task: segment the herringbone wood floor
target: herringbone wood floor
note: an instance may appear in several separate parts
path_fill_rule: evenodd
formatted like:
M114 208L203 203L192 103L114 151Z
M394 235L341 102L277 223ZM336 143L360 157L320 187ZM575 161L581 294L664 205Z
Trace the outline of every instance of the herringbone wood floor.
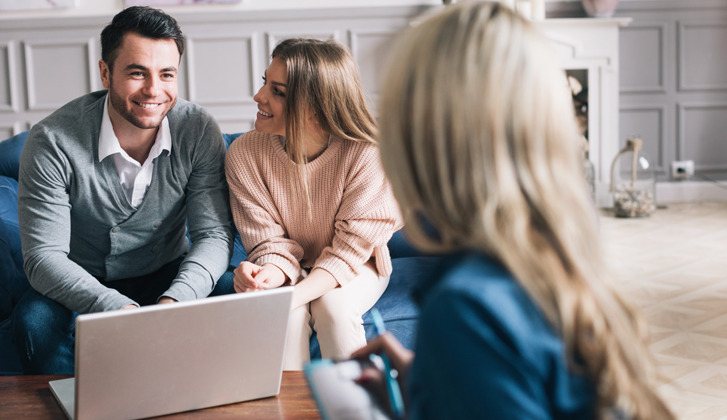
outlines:
M699 203L695 204L672 204L646 218L630 219L615 218L605 210L601 214L601 230L606 254L619 288L640 307L649 324L652 337L651 349L667 382L660 390L681 420L704 420L727 419L727 203Z

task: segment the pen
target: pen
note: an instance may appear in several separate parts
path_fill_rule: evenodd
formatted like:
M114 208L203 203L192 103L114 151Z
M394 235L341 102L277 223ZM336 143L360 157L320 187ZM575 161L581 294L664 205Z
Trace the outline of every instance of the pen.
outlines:
M398 382L392 375L392 370L389 359L386 355L382 354L381 357L384 367L385 382L393 415L396 420L403 419L404 415L404 407L401 393ZM375 308L370 310L377 335L381 335L385 332L385 328L383 320L379 311Z

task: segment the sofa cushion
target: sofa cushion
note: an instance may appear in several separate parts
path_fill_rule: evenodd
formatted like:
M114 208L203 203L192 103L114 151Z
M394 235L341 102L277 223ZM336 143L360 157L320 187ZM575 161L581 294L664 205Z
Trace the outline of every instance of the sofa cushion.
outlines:
M246 259L247 255L242 244L241 239L239 233L235 227L233 227L235 236L233 247L233 254L229 265L231 269L238 267L240 263ZM244 133L240 132L241 133L223 133L223 137L227 148L229 148L230 144L236 139Z
M12 337L11 324L11 319L6 319L0 322L0 375L19 375L23 374L20 360L14 345Z
M6 176L0 175L0 218L16 228L18 228L18 209L17 205L18 189L18 183L16 179Z
M20 237L18 227L17 204L17 181L13 178L0 175L0 375L16 375L22 373L21 365L12 340L10 315L13 308L29 285L22 268L22 259L20 245ZM4 160L5 155L0 151L0 161ZM1 161L0 167L5 164Z
M440 257L426 256L392 258L393 270L389 284L386 290L374 307L378 309L381 314L387 329L407 348L412 349L414 344L415 328L418 317L418 308L412 299L411 292L416 284L436 272L441 259ZM368 311L363 317L367 338L371 338L376 335L371 315Z
M0 175L0 267L3 267L0 271L0 321L6 319L10 314L15 304L29 286L27 279L23 271L23 264L18 223L17 200L17 180Z
M242 244L240 235L236 228L233 226L235 236L233 246L233 253L229 265L230 269L237 268L241 262L246 260L247 254Z
M0 274L0 321L9 318L15 305L29 285L26 277L22 269L22 260L18 263L15 255L18 250L9 245L8 237L19 234L8 229L6 223L0 218L0 267L2 267Z
M403 229L400 229L393 234L387 245L392 259L411 257L415 257L426 256L427 254L414 247L407 239Z
M244 134L244 132L240 132L238 133L223 133L223 137L227 147L228 149L232 142L243 134Z
M1 141L0 142L0 175L13 178L17 181L20 155L28 135L28 131L24 131L11 138Z
M442 257L430 256L392 258L393 270L388 287L374 306L381 314L387 330L393 334L407 349L414 348L419 309L412 299L411 292L416 284L436 272ZM370 312L363 314L363 322L367 340L377 335ZM314 331L311 341L311 358L321 358L319 344Z

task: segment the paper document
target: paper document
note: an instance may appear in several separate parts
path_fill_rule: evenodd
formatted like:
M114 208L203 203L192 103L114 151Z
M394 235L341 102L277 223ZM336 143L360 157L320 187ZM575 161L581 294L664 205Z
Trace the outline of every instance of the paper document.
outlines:
M304 369L305 376L312 394L317 405L323 420L391 420L380 407L373 396L363 387L356 383L362 372L361 362L356 360L349 360L337 362L327 359L315 360L306 365Z

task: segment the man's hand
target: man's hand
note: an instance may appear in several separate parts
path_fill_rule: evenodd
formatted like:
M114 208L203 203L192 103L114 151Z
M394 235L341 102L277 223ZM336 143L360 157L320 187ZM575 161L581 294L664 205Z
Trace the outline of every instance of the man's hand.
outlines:
M175 299L168 297L165 296L161 297L157 303L160 304L172 303L177 302ZM122 310L135 309L139 308L140 307L135 304L129 304L121 308Z
M273 264L267 264L260 266L248 261L243 261L234 271L234 288L237 293L276 288L284 284L286 280L286 275L282 270Z

